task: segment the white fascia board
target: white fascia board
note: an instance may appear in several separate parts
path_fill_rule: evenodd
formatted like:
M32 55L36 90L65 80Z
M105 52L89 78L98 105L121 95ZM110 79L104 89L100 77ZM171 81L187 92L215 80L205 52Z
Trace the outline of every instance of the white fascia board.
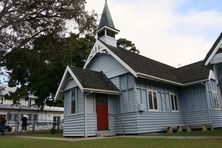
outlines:
M56 94L54 98L54 100L57 100L60 92L63 84L65 80L68 70L68 66L67 66L63 75L62 80L61 80L58 88L56 92Z
M62 80L61 80L58 88L56 92L56 94L54 98L54 100L57 100L59 96L60 92L64 91L62 89L62 88L65 82L65 78L66 78L68 71L69 73L74 80L81 90L83 93L83 87L82 86L72 71L69 66L67 66L62 78Z
M210 72L208 80L212 79L215 80L216 80L216 78L213 71L211 69Z
M99 89L87 88L82 89L85 91L83 92L97 93L108 94L115 95L119 95L122 93L119 91L115 91L105 90Z
M83 87L79 81L70 68L69 66L67 69L70 74L78 86L83 93Z
M100 41L98 39L95 44L95 46L101 45L100 46L102 47L101 50L97 50L96 52L92 52L92 50L88 58L86 64L85 62L84 69L85 69L90 62L95 56L97 53L102 53L102 52L104 49L104 47L108 54L109 54L115 59L124 67L132 74L136 77L137 77L137 75L135 71L122 60L114 53L106 46Z
M128 65L114 53L107 47L106 46L107 50L108 54L109 54L115 59L124 67L132 74L136 77L137 77L137 73ZM105 46L102 42L101 43Z
M222 40L220 40L216 47L215 47L213 51L205 63L205 66L207 66L210 62L219 49L220 48L222 44Z
M106 46L103 44L101 43L103 42L101 42L97 39L92 49L91 50L91 51L83 68L84 70L87 66L95 56L97 53L104 53L104 51L103 51ZM101 48L96 50L96 46L97 47L100 46Z
M137 76L141 78L147 79L160 81L161 82L165 82L171 84L172 84L183 87L186 86L188 86L196 84L203 82L208 81L208 79L201 80L187 83L182 84L184 83L180 83L164 79L149 75L141 73L137 73Z
M119 33L119 30L111 28L107 26L104 26L100 29L96 31L99 32L104 29L106 28L115 32L115 33Z
M182 86L188 86L200 83L208 81L208 79L204 79L202 80L196 81L183 84Z
M180 86L184 85L181 83L176 82L164 79L149 75L141 73L136 73L138 77L147 79L156 80L163 82L164 82L177 85Z

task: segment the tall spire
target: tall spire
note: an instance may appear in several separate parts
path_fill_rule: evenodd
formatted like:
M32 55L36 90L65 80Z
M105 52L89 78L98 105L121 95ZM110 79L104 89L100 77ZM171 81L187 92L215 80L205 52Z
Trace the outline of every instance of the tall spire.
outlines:
M105 26L113 28L115 28L112 18L110 12L107 2L107 0L105 0L105 4L104 7L100 21L98 28L98 30Z
M99 39L107 44L108 44L115 47L117 46L117 40L115 39L115 35L118 34L119 30L115 29L115 28L110 12L108 7L107 0L105 0L105 3L101 18L98 28L97 33L98 40Z

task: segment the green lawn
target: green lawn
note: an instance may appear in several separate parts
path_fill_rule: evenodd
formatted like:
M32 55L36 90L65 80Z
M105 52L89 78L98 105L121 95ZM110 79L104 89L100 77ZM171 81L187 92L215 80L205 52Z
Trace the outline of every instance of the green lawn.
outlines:
M222 129L216 129L212 131L211 130L203 132L204 131L198 131L186 132L184 131L180 133L176 133L176 132L171 134L165 133L150 133L144 134L142 135L149 136L156 136L154 135L159 136L217 136L221 137L222 135Z
M0 147L5 148L71 148L69 147L76 148L89 148L87 147L94 148L148 148L146 147L153 148L157 148L155 147L162 148L207 148L212 147L217 148L222 147L222 140L160 140L162 139L156 140L147 139L133 138L117 138L107 139L95 140L83 141L75 142L48 140L39 140L25 139L7 136L5 137L0 137Z

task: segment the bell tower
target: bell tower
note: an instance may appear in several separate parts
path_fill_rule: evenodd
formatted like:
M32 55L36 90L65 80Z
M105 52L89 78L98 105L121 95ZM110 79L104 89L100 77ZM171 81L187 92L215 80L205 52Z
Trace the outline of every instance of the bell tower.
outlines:
M109 45L116 47L117 47L117 40L115 39L115 35L119 33L119 30L116 29L113 22L110 12L108 7L107 0L105 0L105 4L104 7L100 21L97 31L97 38L102 41Z

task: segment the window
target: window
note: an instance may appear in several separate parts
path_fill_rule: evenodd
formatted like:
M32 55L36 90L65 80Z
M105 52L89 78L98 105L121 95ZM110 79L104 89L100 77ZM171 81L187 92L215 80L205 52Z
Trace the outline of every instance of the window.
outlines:
M220 104L218 94L217 92L214 92L212 93L213 97L214 108L216 109L220 109Z
M178 111L178 100L177 95L173 94L169 95L171 96L170 100L171 98L171 107L172 111Z
M157 93L153 91L148 91L149 103L149 110L154 111L158 110L157 97Z
M72 89L71 92L71 114L75 114L76 112L76 89Z

